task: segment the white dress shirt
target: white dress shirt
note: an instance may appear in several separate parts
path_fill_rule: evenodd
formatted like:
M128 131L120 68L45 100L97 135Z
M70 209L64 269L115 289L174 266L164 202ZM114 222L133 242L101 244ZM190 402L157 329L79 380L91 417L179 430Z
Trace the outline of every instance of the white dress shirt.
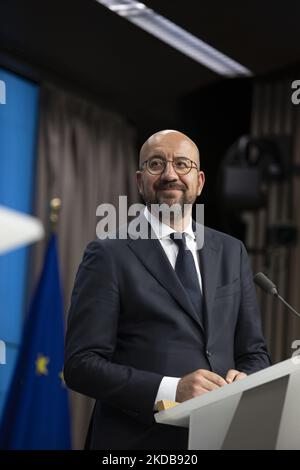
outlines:
M150 224L156 236L159 240L166 255L174 270L175 268L176 260L179 249L177 245L170 237L171 232L172 233L176 231L169 226L159 221L153 214L149 212L147 206L144 211L144 215ZM159 387L155 402L162 400L176 401L176 396L177 386L180 378L174 377L169 377L165 376L162 380ZM198 277L200 288L202 292L202 283L197 252L197 245L194 233L192 229L192 220L191 217L188 225L184 232L186 235L186 243L193 256Z

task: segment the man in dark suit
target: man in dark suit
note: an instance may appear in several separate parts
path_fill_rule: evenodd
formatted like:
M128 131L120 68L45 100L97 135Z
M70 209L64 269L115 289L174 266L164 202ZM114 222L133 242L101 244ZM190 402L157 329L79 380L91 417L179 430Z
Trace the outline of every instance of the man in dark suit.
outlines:
M204 246L199 251L195 238L195 226L191 218L191 207L204 186L204 174L200 169L199 153L196 145L187 136L176 131L161 131L150 137L142 147L140 155L140 169L137 173L138 188L147 206L141 217L147 223L151 237L147 239L138 238L129 225L127 239L119 238L94 241L88 245L77 275L73 292L66 339L66 353L64 374L67 386L97 400L91 421L87 446L92 449L187 449L188 430L182 428L155 424L154 409L156 401L163 399L181 402L223 386L270 365L261 329L259 312L247 254L243 244L235 238L208 228L204 229ZM152 212L153 205L164 203L170 207L175 204L182 208L182 217L171 219L169 225ZM183 234L181 243L175 238L174 232Z

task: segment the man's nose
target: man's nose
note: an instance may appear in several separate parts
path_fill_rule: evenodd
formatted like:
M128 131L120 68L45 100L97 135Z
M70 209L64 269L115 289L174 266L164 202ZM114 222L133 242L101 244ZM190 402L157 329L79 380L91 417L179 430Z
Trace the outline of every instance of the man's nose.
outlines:
M167 161L166 164L165 168L161 176L162 179L170 181L171 180L178 180L178 176L173 166L172 161Z

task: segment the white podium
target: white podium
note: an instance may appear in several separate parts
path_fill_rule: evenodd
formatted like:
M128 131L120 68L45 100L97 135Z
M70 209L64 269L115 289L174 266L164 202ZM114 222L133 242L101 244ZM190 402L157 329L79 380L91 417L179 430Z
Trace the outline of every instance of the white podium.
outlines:
M300 355L287 360L253 374L241 380L187 401L167 410L155 414L155 420L159 423L189 428L189 450L245 449L300 449Z

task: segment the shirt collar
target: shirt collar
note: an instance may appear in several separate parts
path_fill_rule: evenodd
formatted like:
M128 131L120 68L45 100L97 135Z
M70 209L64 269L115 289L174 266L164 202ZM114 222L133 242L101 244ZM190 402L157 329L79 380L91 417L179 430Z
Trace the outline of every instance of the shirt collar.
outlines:
M148 210L147 205L144 210L144 215L151 226L155 234L158 239L162 239L169 238L171 233L175 233L175 230L168 225L161 222ZM188 237L194 240L195 240L195 233L193 232L192 225L192 220L191 216L189 222L184 232Z

